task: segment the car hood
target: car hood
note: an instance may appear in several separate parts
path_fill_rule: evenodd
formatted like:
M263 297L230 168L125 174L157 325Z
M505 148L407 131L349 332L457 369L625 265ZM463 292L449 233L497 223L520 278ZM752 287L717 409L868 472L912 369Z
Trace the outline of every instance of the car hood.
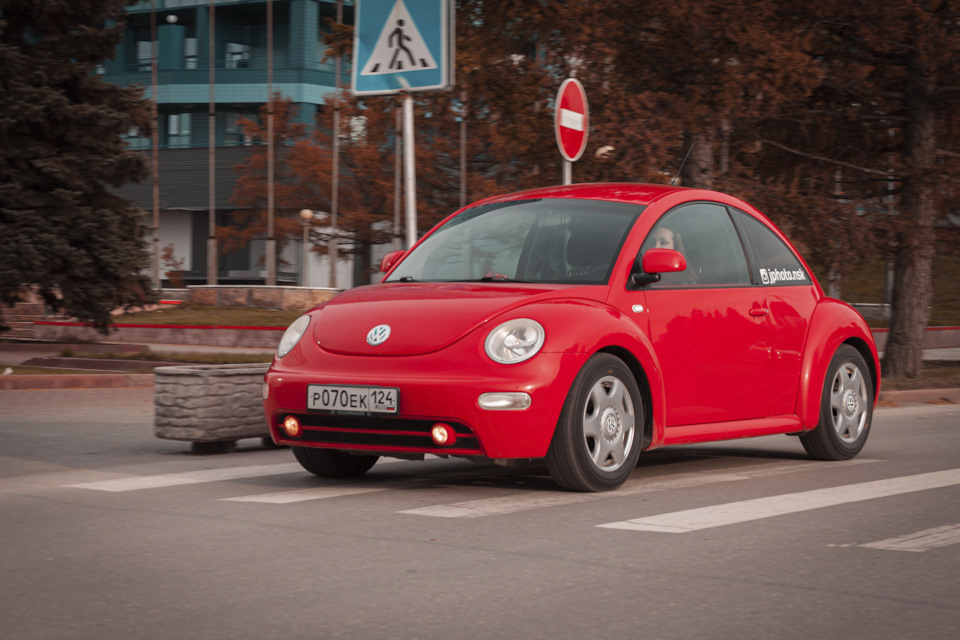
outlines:
M325 350L339 354L360 355L400 356L430 353L450 345L471 331L506 311L530 303L573 294L572 288L584 293L585 288L556 285L461 283L390 283L360 287L342 292L330 301L315 315L313 334L318 345ZM389 336L380 344L372 345L367 342L368 332L380 325L389 325ZM575 297L597 297L595 291L593 296L579 294Z

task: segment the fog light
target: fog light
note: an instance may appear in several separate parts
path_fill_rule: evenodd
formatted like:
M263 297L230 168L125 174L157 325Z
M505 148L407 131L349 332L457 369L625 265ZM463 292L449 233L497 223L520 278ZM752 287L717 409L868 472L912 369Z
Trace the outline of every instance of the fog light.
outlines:
M524 410L531 406L532 400L529 394L521 392L497 392L481 394L478 399L478 403L481 408L489 410Z
M431 430L431 436L435 443L442 446L449 446L454 444L456 440L456 436L452 427L443 423L436 423Z
M301 426L297 418L293 416L287 416L283 422L283 429L289 437L298 437L301 432Z

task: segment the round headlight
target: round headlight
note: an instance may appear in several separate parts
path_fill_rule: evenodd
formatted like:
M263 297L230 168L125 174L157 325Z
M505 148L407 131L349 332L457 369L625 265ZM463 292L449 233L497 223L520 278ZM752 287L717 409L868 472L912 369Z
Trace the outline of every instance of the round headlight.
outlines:
M496 362L504 364L513 364L522 362L534 356L542 348L545 337L545 331L539 323L531 319L520 318L508 321L500 325L488 334L485 343L485 349L488 356Z
M303 315L296 320L287 328L280 341L277 351L277 355L281 358L288 354L298 342L305 332L310 322L310 315Z

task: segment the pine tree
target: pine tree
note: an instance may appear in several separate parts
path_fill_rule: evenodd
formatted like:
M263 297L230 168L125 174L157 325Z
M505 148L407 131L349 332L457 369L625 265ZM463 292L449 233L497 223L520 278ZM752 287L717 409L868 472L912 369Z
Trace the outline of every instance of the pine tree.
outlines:
M817 53L821 78L812 94L789 114L772 114L767 144L781 158L775 163L767 153L763 171L768 176L773 166L790 167L800 179L839 191L837 197L858 205L833 245L855 246L869 239L871 253L880 252L895 265L890 327L883 363L885 375L917 376L922 372L924 339L932 296L931 267L935 249L935 225L957 198L960 140L957 126L960 103L960 2L953 0L915 1L876 0L845 3L842 7L828 0L804 0L784 7L811 36L811 49ZM817 215L809 223L822 225L825 216Z
M112 56L122 35L124 0L0 0L0 300L8 306L16 302L26 287L35 287L47 304L107 331L113 309L143 304L153 298L148 277L143 274L151 259L142 241L145 214L110 192L109 188L144 178L148 169L142 156L130 151L120 136L136 126L149 129L148 104L139 88L121 88L102 81L95 67Z

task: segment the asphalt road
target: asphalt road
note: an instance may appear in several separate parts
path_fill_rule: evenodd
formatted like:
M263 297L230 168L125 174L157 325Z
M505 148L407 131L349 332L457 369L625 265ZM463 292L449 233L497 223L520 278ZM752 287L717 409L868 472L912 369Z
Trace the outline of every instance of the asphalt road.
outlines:
M960 405L916 405L878 410L870 439L860 458L844 463L811 462L793 437L779 436L705 446L680 447L645 454L628 484L612 494L574 494L557 491L542 467L508 468L477 465L464 460L382 461L364 478L348 481L321 480L299 470L288 450L263 449L257 440L242 441L236 453L212 456L193 455L186 444L155 439L152 434L152 389L83 389L0 392L0 638L6 639L333 638L367 639L554 638L955 638L960 619Z

